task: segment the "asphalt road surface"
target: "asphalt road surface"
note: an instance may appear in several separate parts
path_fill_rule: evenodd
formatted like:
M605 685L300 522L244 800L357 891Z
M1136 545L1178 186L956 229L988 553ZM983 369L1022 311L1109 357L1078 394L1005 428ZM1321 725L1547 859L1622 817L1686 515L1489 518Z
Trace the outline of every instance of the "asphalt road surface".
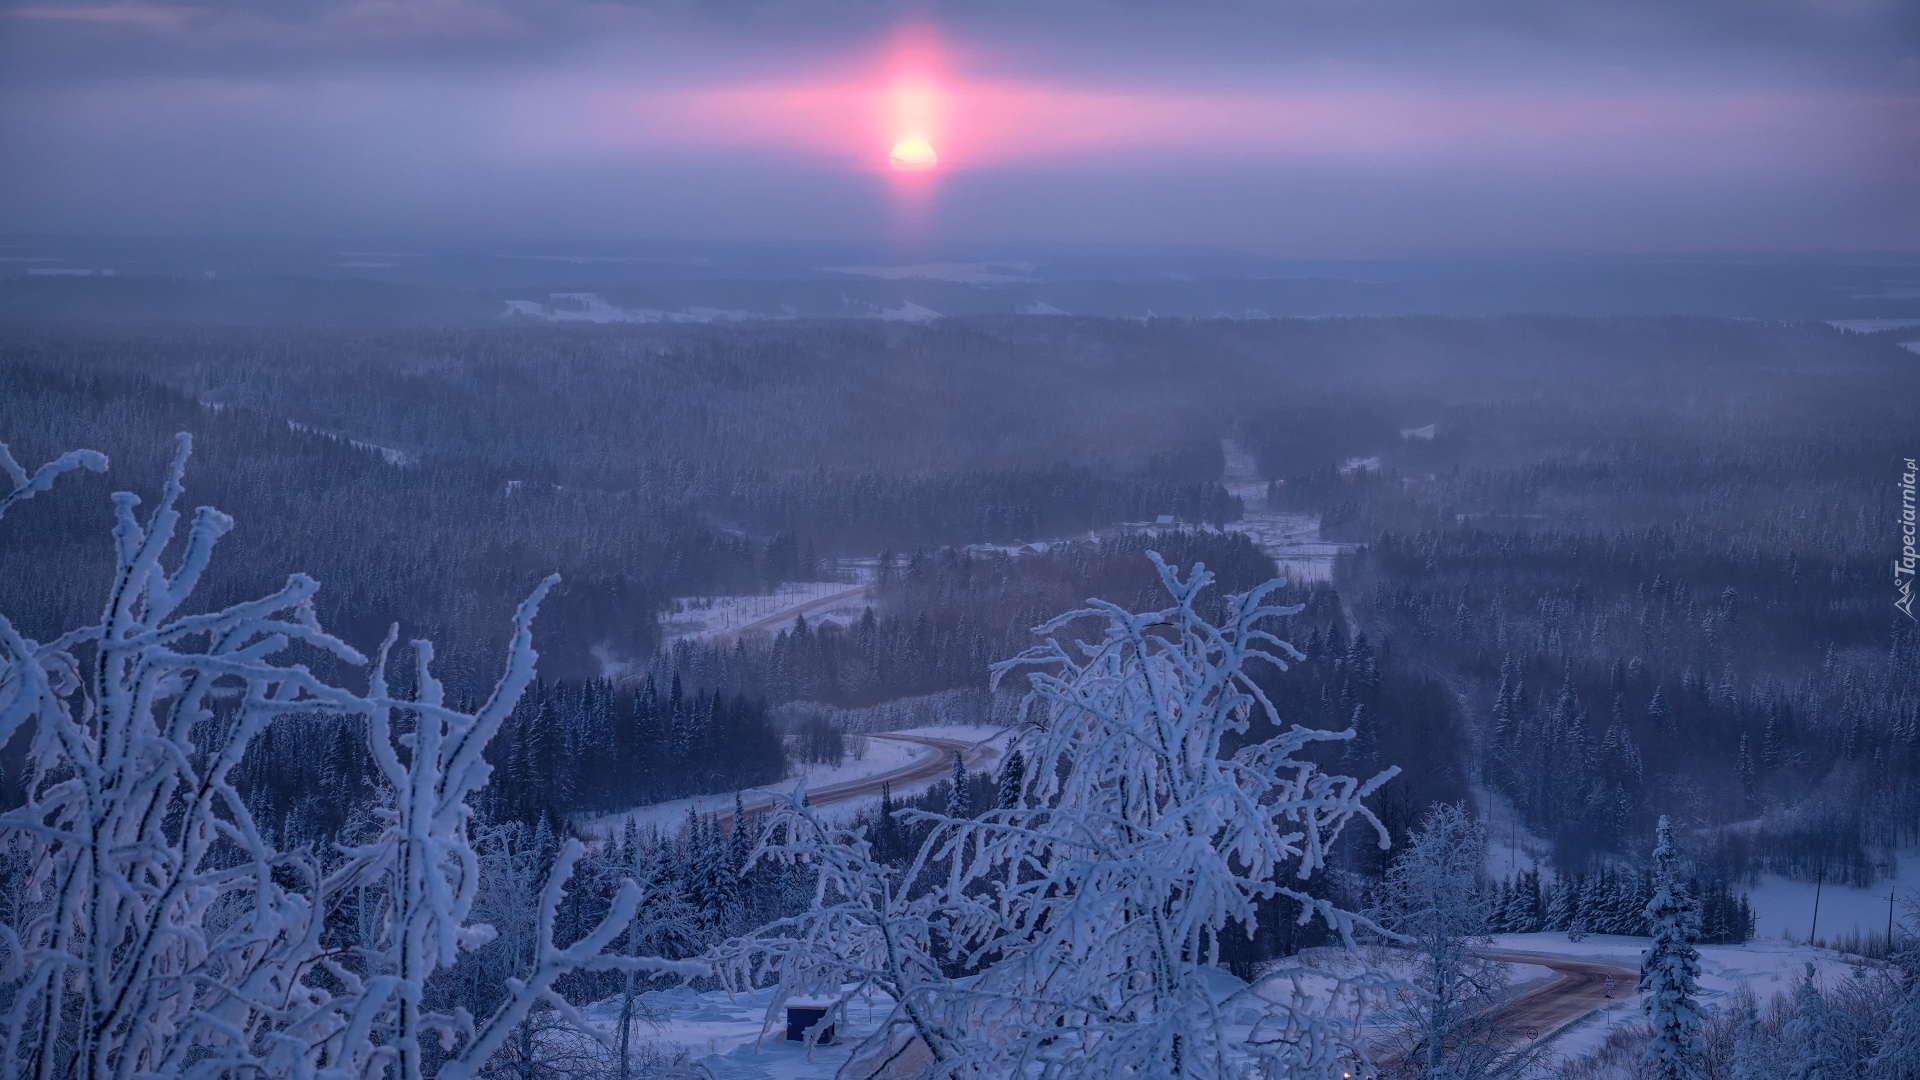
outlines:
M950 771L953 753L960 753L964 762L971 767L991 752L981 743L963 739L891 733L872 733L865 737L920 744L936 752L920 755L892 770L807 790L809 805L822 807L879 794L883 785L901 786L944 776ZM743 792L742 807L750 814L766 812L787 796L763 791ZM728 806L718 812L721 826L731 828L732 808Z
M863 585L853 587L788 608L746 624L718 636L715 640L729 640L758 633L772 631L791 626L798 616L815 612L861 596L871 595L872 585Z
M1495 951L1484 954L1490 958L1512 964L1531 964L1549 968L1556 974L1552 980L1521 994L1501 1009L1504 1016L1521 1032L1533 1031L1538 1039L1548 1039L1572 1023L1610 1004L1633 1009L1638 970L1607 963L1525 952Z

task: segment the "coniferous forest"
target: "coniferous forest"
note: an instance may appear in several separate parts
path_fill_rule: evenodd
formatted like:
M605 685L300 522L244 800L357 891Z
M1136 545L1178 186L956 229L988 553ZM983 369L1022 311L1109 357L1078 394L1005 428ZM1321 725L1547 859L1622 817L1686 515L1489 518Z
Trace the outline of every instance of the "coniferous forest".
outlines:
M1373 824L1332 831L1322 861L1296 880L1269 866L1256 895L1193 945L1242 978L1341 938L1321 908L1380 913L1449 825L1441 807L1499 808L1547 848L1539 862L1475 870L1476 934L1657 935L1662 898L1688 894L1696 944L1741 944L1757 932L1747 893L1763 876L1880 888L1920 839L1920 630L1894 604L1902 470L1910 472L1920 367L1893 337L1820 325L1676 317L1125 320L998 316L908 324L527 325L363 329L0 323L0 438L28 468L80 446L107 454L110 474L78 470L8 512L0 533L0 611L34 642L95 622L115 579L113 490L160 504L177 431L193 435L190 498L231 514L234 529L197 583L189 613L220 610L312 575L312 610L343 648L295 647L311 677L361 693L383 638L433 640L432 678L395 659L386 673L392 699L485 716L520 603L557 570L528 640L539 664L478 754L491 771L468 800L480 910L499 933L423 979L423 1000L448 1016L512 1016L488 1075L615 1075L557 1005L518 1005L512 989L574 941L700 969L580 964L552 972L549 1003L623 1000L686 977L709 989L762 961L762 928L820 913L805 814L691 813L669 825L627 817L659 803L771 785L915 714L975 725L1011 719L1024 675L989 692L990 669L1036 644L1032 629L1095 598L1132 612L1164 608L1169 586L1148 555L1215 575L1189 611L1219 627L1277 568L1245 526L1251 514L1288 515L1342 548L1324 577L1279 586L1268 602L1299 607L1270 627L1300 654L1246 676L1267 704L1219 736L1219 761L1306 728L1352 734L1289 749L1311 770L1382 781L1363 798ZM397 820L392 778L416 758L383 759L359 713L287 706L234 756L228 776L265 843L324 877ZM900 901L965 904L965 858L1000 858L995 822L1078 775L1070 755L969 770L859 810L815 839L900 884ZM672 635L666 621L683 607L814 583L866 589L854 606L741 634ZM957 979L1020 947L957 921L928 929L923 980ZM35 805L49 783L26 725L0 748L0 804ZM342 910L330 928L342 956L374 940ZM1266 491L1226 485L1234 450L1249 452ZM623 1047L619 1076L687 1064ZM790 857L753 856L775 818ZM34 899L8 886L6 923L29 917ZM572 877L563 897L541 892L556 866ZM430 709L395 730L416 747ZM995 866L1048 875L1030 853Z

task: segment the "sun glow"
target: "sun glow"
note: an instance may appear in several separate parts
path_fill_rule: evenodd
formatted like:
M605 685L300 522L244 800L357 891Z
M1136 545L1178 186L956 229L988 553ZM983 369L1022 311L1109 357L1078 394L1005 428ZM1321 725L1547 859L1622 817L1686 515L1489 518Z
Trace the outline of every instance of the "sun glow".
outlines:
M889 165L897 171L910 172L924 171L934 168L938 163L938 156L934 148L926 139L916 136L909 136L895 143L889 154Z

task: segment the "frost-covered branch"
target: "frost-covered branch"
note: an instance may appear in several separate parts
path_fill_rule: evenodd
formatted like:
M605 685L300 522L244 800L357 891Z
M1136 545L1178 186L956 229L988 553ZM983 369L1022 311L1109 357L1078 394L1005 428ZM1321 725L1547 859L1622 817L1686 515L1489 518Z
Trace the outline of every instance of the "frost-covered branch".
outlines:
M995 677L1030 668L1024 727L1013 740L1027 765L1015 804L972 819L908 813L936 825L918 866L945 866L947 879L935 895L955 941L982 973L962 994L971 1041L942 1067L945 1075L1106 1074L1185 1076L1330 1075L1358 1048L1349 1014L1381 978L1276 969L1254 987L1237 983L1215 967L1223 934L1251 932L1260 900L1283 895L1299 904L1302 922L1318 916L1353 950L1355 930L1375 926L1304 889L1347 824L1359 818L1387 845L1387 832L1364 803L1397 769L1363 780L1328 774L1297 754L1312 744L1354 735L1284 725L1253 676L1257 664L1282 672L1299 653L1260 624L1300 610L1265 603L1280 581L1228 598L1220 626L1202 616L1195 604L1213 577L1197 564L1185 579L1155 555L1154 562L1174 604L1139 615L1100 601L1039 627L1047 642L995 668ZM1092 642L1063 640L1081 619L1100 620L1106 633ZM1256 720L1276 733L1228 752L1227 738L1254 738Z
M550 987L564 970L609 966L682 973L695 969L642 957L601 957L639 900L629 881L605 924L564 949L553 946L551 920L576 849L548 884L538 964L500 1013L476 1033L469 1017L425 1010L427 980L493 935L470 917L480 869L467 833L470 798L491 772L482 754L535 672L530 626L552 577L519 608L503 675L484 705L471 714L446 706L427 643L415 643L415 696L401 700L389 690L385 669L397 634L388 634L365 694L336 687L280 657L295 645L359 666L368 660L321 628L313 604L317 583L298 573L272 594L210 613L181 615L232 521L214 509L180 510L191 440L182 434L158 504L142 519L136 495L115 494L114 578L99 621L38 644L0 617L0 741L26 739L25 804L0 815L0 848L26 869L0 938L0 1072L33 1078L167 1076L421 1077L424 1039L434 1039L469 1074L492 1049L494 1032L539 1001L557 1001ZM277 851L255 823L232 777L256 736L290 713L364 722L381 789L374 834L362 844L327 854ZM14 482L0 512L46 488L73 468L105 469L105 458L86 450L69 454L29 476L1 446L0 466Z
M708 954L727 988L740 992L771 983L775 988L761 1031L775 1024L782 1008L795 996L819 1003L829 1010L826 1020L809 1031L809 1043L828 1022L844 1022L844 1007L856 996L879 990L895 1002L896 1020L882 1025L874 1039L884 1040L902 1024L938 1058L950 1056L951 1046L938 1014L946 980L932 954L935 912L931 897L905 899L905 877L875 857L864 831L827 826L805 802L803 785L765 819L761 839L749 860L811 867L815 873L814 895L805 913L767 925L749 935L727 941Z

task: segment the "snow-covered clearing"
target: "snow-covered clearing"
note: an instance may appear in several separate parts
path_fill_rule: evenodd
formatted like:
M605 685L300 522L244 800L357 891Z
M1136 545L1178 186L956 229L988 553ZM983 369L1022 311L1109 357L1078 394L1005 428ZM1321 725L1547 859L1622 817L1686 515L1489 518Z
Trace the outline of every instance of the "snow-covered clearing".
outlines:
M1815 883L1789 880L1773 874L1763 875L1759 885L1747 891L1756 917L1756 937L1804 942L1811 936L1829 943L1849 933L1882 935L1887 932L1890 894L1897 897L1892 910L1896 920L1904 913L1902 901L1920 894L1920 850L1906 850L1897 855L1898 870L1895 879L1862 890L1827 882L1816 888ZM1813 922L1816 891L1818 895L1818 923Z
M761 1037L762 1025L774 993L773 987L731 996L723 991L697 993L685 986L641 995L640 1004L653 1019L636 1023L633 1034L635 1042L650 1042L667 1057L683 1050L691 1060L709 1069L715 1080L830 1080L847 1061L859 1040L874 1031L892 1010L892 1000L878 992L869 999L855 998L846 1011L850 1022L837 1032L834 1044L818 1046L809 1054L803 1043L785 1041L783 1016ZM617 1031L620 1001L616 996L580 1010L587 1021L599 1029Z
M971 284L1001 284L1033 281L1032 272L1037 268L1035 263L1017 261L1001 263L928 263L897 265L841 265L819 267L823 271L853 276L892 280L935 280Z
M1243 519L1225 525L1226 532L1246 534L1260 550L1275 561L1279 574L1294 583L1331 582L1335 558L1353 546L1321 540L1318 515L1287 513L1267 508L1268 483L1259 473L1253 451L1233 438L1221 440L1225 464L1221 484L1243 502Z
M939 312L910 301L903 301L899 308L884 308L879 310L878 317L884 321L925 322L940 318Z
M1281 576L1296 584L1332 580L1334 563L1340 554L1352 549L1353 545L1324 541L1320 537L1320 520L1318 516L1248 509L1241 521L1229 523L1225 531L1247 535L1261 551L1273 559Z
M1499 881L1537 869L1545 880L1554 876L1550 861L1552 850L1551 843L1531 833L1507 797L1476 782L1473 787L1474 799L1488 831L1485 870L1492 880Z
M1920 318L1867 318L1863 319L1845 319L1827 320L1827 324L1841 330L1866 333L1920 326Z
M508 300L503 316L519 316L555 322L626 323L706 323L767 320L791 316L770 315L738 310L695 306L675 311L644 308L626 308L613 305L596 293L554 293L546 303L526 300Z

